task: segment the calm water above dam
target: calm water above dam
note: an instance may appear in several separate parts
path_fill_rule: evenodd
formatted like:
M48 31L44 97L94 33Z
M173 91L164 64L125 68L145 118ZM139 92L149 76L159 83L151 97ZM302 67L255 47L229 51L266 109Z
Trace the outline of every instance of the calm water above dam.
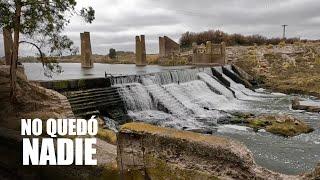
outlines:
M91 78L104 77L106 73L116 75L125 75L140 74L160 72L165 70L174 69L179 69L190 68L190 66L177 66L171 67L154 65L150 65L143 67L138 67L133 64L107 64L95 63L93 68L88 69L82 68L80 63L58 63L62 68L63 72L59 74L53 74L52 78L44 76L44 70L41 63L23 63L27 75L29 80L61 80L70 79Z
M252 152L257 163L272 170L288 174L298 174L312 169L320 160L320 114L291 110L291 104L292 96L276 93L267 92L262 89L254 91L246 88L241 84L236 83L226 75L218 68L216 68L230 84L230 88L226 88L212 73L211 68L191 69L187 66L181 67L165 67L157 66L137 67L134 65L118 65L96 64L94 68L82 70L79 64L70 64L62 63L64 73L60 75L55 76L54 79L68 79L83 78L104 77L104 73L118 74L128 75L161 72L153 75L140 76L140 79L121 79L113 85L119 87L119 92L125 103L129 116L136 120L167 127L187 130L204 129L212 131L214 135L227 137L235 139L246 145ZM268 113L269 114L288 114L302 119L308 124L316 130L311 133L289 138L285 138L262 131L257 133L250 128L243 126L224 124L219 123L219 120L226 118L234 111L239 112L248 112L256 114ZM29 79L36 80L44 80L48 79L43 75L41 64L24 64ZM306 99L310 104L315 100ZM184 69L186 70L175 71L171 69Z

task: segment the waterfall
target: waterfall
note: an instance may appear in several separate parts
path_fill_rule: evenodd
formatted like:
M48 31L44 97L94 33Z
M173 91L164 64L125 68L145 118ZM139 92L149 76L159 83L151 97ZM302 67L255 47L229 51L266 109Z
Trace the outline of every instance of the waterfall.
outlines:
M145 86L149 93L150 93L154 100L154 104L158 106L162 106L171 114L173 114L180 117L187 116L192 114L192 112L188 109L173 96L168 92L161 86L157 84L155 84L153 85Z
M187 94L187 90L184 86L176 84L170 84L163 87L174 96L177 100L183 104L185 108L189 109L192 113L195 118L203 118L214 121L215 120L221 117L221 115L216 111L209 111L205 109L199 104L195 102L195 97L190 96L188 92Z
M139 83L133 83L121 86L120 85L119 92L120 94L124 100L126 107L128 110L135 111L149 110L153 109L153 104L151 98L143 85Z
M232 92L226 87L219 82L216 78L212 76L212 72L211 75L211 76L207 73L199 72L198 75L199 79L205 82L213 89L214 89L229 99L234 99L234 96Z
M230 82L230 87L235 93L235 95L238 99L243 100L257 101L262 100L261 97L272 97L265 94L255 92L250 89L247 88L242 84L237 83L230 78L222 72L222 67L214 67L215 70L221 74L223 78ZM233 71L230 72L234 73ZM227 65L226 67L228 67Z
M200 80L196 80L198 81L193 81L181 84L188 96L188 97L192 98L193 103L197 104L203 108L207 109L228 110L235 109L236 105L236 103L229 99L225 96L220 94L218 94L211 90L206 83Z
M248 101L257 100L267 95L255 92L247 88L243 85L235 82L223 73L221 67L214 68L219 72L225 80L230 82L230 88L223 85L218 78L213 75L211 68L186 69L182 70L174 70L157 73L132 76L122 77L118 77L113 81L116 86L120 87L119 92L125 103L129 116L136 121L142 121L162 126L173 127L181 129L188 129L213 127L221 119L227 118L230 116L227 112L238 110L247 106L244 100Z
M139 82L139 80L140 76L138 75L129 75L125 76L120 76L111 78L113 79L113 80L112 84L114 85L119 84L123 84L132 83Z
M210 73L210 68L203 68L201 69L189 69L177 70L173 70L162 72L151 74L137 75L133 75L123 76L113 77L113 85L121 84L136 83L141 83L145 85L158 84L162 85L166 84L175 83L180 83L192 81L198 79L197 73L202 72L206 72ZM212 71L211 74L212 76Z

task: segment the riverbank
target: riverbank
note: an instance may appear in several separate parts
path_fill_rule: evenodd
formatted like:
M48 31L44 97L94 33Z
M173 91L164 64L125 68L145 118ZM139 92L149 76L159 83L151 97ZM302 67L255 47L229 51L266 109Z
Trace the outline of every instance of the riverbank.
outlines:
M19 67L19 71L17 73L17 104L10 104L10 89L9 70L9 66L2 65L0 68L0 101L1 99L0 107L1 111L0 112L0 126L3 127L15 130L20 130L20 119L25 118L34 118L47 119L51 117L54 118L73 117L73 113L70 105L66 97L62 95L57 92L41 87L34 83L28 81L24 71L23 67Z
M244 47L234 47L229 49L229 61L244 69L253 76L267 89L289 94L304 94L314 96L320 98L320 78L319 74L320 70L320 43L308 43L306 44L298 43L288 45L284 44L275 46L271 45Z
M97 154L98 166L49 166L34 167L22 166L22 137L20 131L21 127L20 120L27 118L33 119L38 118L45 121L50 118L58 119L59 118L75 118L70 105L66 97L55 91L43 88L35 83L28 81L24 73L23 67L19 67L19 71L17 73L17 101L14 105L10 103L10 92L9 67L2 65L0 68L0 110L0 152L1 150L0 159L0 179L60 179L120 179L120 174L116 162L116 146L108 143L98 137L96 146Z

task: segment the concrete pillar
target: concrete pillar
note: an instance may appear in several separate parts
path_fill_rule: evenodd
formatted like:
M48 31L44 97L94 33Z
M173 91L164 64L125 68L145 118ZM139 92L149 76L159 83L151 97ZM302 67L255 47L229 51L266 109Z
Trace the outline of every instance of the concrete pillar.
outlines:
M192 63L195 64L197 63L197 44L198 43L194 42L192 44Z
M136 54L135 52L136 56L136 63L138 66L139 62L141 62L142 56L142 49L140 39L140 37L138 36L135 37L136 43Z
M165 38L163 37L159 37L159 56L161 57L165 57L166 56L165 47Z
M196 53L197 45L197 44L198 43L194 42L193 41L192 46L193 53Z
M211 41L207 41L206 44L206 63L212 63L214 61L213 52L213 43L212 45Z
M11 57L13 45L12 34L11 30L6 28L3 28L3 33L4 43L5 59L6 65L10 65L11 63Z
M136 35L135 41L136 39L136 65L139 66L145 66L147 64L146 61L146 55L145 40L145 36L143 35L139 36L141 37L137 36Z
M207 41L206 44L206 53L208 54L212 54L212 45L211 41Z
M227 64L226 60L227 62L226 53L226 46L225 42L222 42L221 45L221 55L223 59L225 65L226 64Z
M84 68L92 68L93 66L92 56L92 52L90 38L90 33L88 32L83 32L85 33L80 33L81 43L81 67Z

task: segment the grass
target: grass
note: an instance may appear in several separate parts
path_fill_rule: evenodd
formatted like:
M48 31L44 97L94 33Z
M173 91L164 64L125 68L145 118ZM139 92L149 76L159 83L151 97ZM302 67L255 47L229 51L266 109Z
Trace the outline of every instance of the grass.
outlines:
M97 135L97 137L103 140L104 140L109 143L115 145L117 144L117 138L116 133L111 130L110 130L99 128Z
M244 53L240 55L238 61L234 63L241 68L244 69L251 75L263 83L266 88L289 94L294 93L312 95L320 98L320 78L319 74L320 70L320 44L304 44L286 45L282 43L277 47L284 48L282 47L300 48L300 50L292 51L293 53L288 55L282 54L272 50L270 47L260 46L254 51L260 51L264 56L257 58L257 57L250 48ZM301 49L303 50L301 54Z
M222 145L228 145L231 141L225 138L213 136L207 136L200 134L192 132L186 131L182 131L174 129L168 128L159 127L147 124L141 123L128 123L121 126L121 131L126 131L126 130L144 134L144 133L157 134L170 137L181 139L183 139L195 142L201 142L201 143L205 142L209 144Z
M269 132L278 135L286 137L290 137L305 133L309 133L313 131L313 129L303 122L290 116L279 116L263 115L258 117L254 118L248 120L248 126L252 128L257 131L261 129L264 129Z
M266 128L267 131L271 133L281 135L286 137L290 137L298 135L304 133L309 133L313 131L313 129L304 124L297 124L288 122L282 123L278 123L276 122Z

